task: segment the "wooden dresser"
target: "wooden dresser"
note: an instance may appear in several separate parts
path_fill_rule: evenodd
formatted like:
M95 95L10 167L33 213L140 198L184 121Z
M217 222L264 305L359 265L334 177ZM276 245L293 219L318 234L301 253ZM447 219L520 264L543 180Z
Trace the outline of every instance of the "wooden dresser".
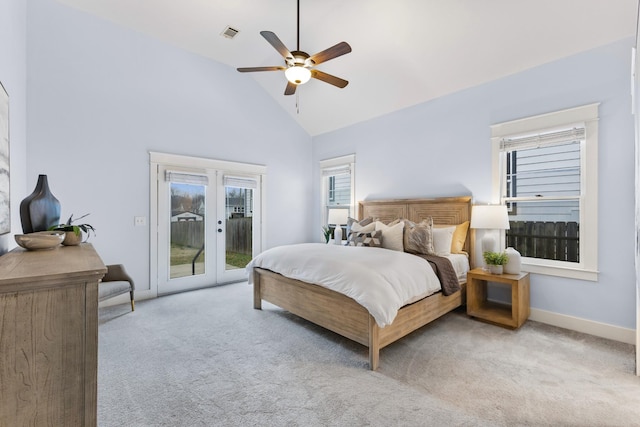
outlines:
M90 243L77 246L62 246L51 250L29 251L18 248L0 257L0 427L40 426L96 426L97 418L98 282L106 272L106 267Z

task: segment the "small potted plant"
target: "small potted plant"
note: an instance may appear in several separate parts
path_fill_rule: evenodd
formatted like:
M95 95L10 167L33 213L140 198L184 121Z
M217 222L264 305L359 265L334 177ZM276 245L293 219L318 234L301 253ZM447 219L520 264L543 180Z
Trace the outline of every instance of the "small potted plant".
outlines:
M56 225L49 228L49 230L61 231L65 231L65 238L62 244L65 245L77 245L89 238L92 231L95 236L95 229L92 225L84 223L82 224L75 224L73 223L89 215L87 214L73 220L73 213L66 223ZM87 235L86 239L83 239L83 231Z
M331 237L331 231L329 227L325 225L325 226L322 227L322 231L324 239L325 239L325 243L328 243Z
M508 255L504 252L494 252L488 251L483 253L483 258L489 269L492 274L503 274L503 267L508 261Z

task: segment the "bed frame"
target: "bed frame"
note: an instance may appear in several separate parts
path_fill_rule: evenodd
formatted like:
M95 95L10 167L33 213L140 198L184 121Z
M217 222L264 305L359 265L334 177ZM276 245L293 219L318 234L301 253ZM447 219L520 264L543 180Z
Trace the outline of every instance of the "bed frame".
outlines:
M368 347L370 370L377 370L379 363L379 353L381 349L434 320L465 303L466 284L460 291L446 297L440 292L401 308L391 325L380 328L367 310L351 298L320 286L285 277L279 274L260 268L254 268L254 309L261 309L263 300L276 305L298 316ZM430 215L434 220L434 224L459 224L470 219L471 211L471 196L442 198L394 200L364 201L359 203L358 218L373 217L387 222L397 218L406 218L417 223ZM472 232L467 237L465 249L473 261L474 236Z

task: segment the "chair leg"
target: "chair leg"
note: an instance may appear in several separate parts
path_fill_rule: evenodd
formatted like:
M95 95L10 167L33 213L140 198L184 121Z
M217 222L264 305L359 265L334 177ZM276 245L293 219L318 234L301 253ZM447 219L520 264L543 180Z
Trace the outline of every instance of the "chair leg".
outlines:
M135 307L134 300L133 292L130 292L131 303L131 307L132 311L135 311Z

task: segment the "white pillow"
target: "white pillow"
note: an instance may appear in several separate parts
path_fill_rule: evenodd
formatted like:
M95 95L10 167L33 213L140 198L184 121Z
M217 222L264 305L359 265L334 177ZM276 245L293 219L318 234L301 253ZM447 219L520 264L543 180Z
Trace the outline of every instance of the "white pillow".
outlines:
M367 233L375 231L375 223L371 223L364 226L363 226L356 222L354 222L351 226L351 232L354 233Z
M378 231L378 230L382 231L382 247L389 249L404 252L403 239L404 222L400 222L392 226L389 226L379 221L375 221L375 230Z
M457 226L449 226L451 227L434 228L432 229L433 241L434 248L436 256L447 256L451 254L451 248L453 236Z

